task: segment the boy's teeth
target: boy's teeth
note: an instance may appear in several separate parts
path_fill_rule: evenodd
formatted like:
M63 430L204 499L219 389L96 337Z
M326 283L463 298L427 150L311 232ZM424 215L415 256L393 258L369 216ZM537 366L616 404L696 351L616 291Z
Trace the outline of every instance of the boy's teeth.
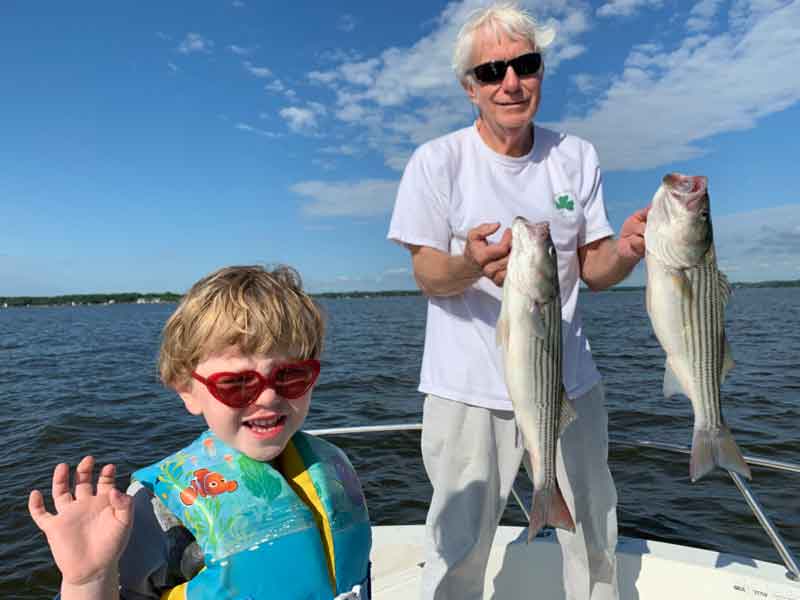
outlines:
M266 428L274 426L280 418L279 416L277 416L267 419L258 419L250 421L249 424L252 426Z

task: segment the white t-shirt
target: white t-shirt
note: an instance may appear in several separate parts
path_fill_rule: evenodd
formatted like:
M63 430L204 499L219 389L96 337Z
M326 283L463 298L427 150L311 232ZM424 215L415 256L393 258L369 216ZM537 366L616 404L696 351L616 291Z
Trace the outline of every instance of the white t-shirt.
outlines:
M387 238L400 243L431 247L455 255L463 254L467 232L482 223L501 222L501 228L488 239L496 243L518 214L533 222L548 221L558 257L562 301L563 377L567 393L572 399L583 394L600 380L577 308L580 270L577 248L613 234L604 205L597 153L591 144L579 138L534 126L534 144L529 154L518 158L497 154L484 143L474 125L425 143L414 152L402 176ZM483 276L460 295L429 298L425 340L419 391L473 405L496 409L512 410L503 376L501 352L495 341L495 328L501 305L502 289Z

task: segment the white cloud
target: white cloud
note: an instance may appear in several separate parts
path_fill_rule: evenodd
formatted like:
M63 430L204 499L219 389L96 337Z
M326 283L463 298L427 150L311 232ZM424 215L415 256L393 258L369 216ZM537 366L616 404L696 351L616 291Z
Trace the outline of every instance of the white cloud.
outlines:
M378 59L371 59L357 63L348 63L341 66L339 70L339 75L346 83L365 87L373 85L378 67L380 63Z
M800 2L781 0L734 0L729 4L716 0L698 0L665 26L665 32L632 48L620 72L582 73L571 79L583 96L574 94L563 107L563 118L548 125L585 137L597 146L605 170L643 169L699 157L713 149L709 142L717 135L753 127L759 118L779 111L800 101ZM309 72L308 79L336 97L326 113L363 142L364 150L382 153L386 166L401 171L414 146L469 123L475 115L449 64L456 31L468 13L481 4L479 0L449 3L428 33L408 48L391 47L375 56L355 59L344 56L330 68ZM547 77L557 72L560 64L584 53L584 37L592 26L592 10L583 0L529 0L523 3L543 22L555 22L557 37L546 53ZM284 116L295 131L317 130L320 114L299 107ZM604 3L606 14L659 6L660 0ZM731 31L714 32L727 23ZM685 39L675 39L675 31Z
M417 290L417 286L411 269L406 267L388 268L375 274L352 274L342 273L325 280L307 280L307 287L315 293L320 292L382 291L391 290ZM402 250L404 257L408 258L408 254Z
M353 145L347 144L343 144L338 146L328 146L320 148L320 152L327 154L340 155L347 156L351 156L355 155L359 153L359 149Z
M250 61L246 61L242 64L246 70L254 76L258 78L266 78L271 76L272 72L269 68L265 67L260 67L253 65Z
M179 52L184 54L199 53L211 53L213 50L214 42L198 33L189 32L177 48Z
M174 73L179 71L179 68L174 63L170 62L168 62L167 65L170 70Z
M594 93L600 88L601 84L605 82L604 78L586 73L575 74L571 79L573 83L581 93L586 95Z
M285 96L290 99L294 99L297 95L295 90L286 87L284 83L280 79L276 79L264 85L264 90L275 93L281 93Z
M413 270L409 267L398 267L396 268L390 268L385 270L377 276L377 281L380 282L386 280L401 278L405 279L410 277L413 278Z
M747 28L766 15L782 8L788 4L792 4L795 0L732 0L729 18L731 26L734 31L738 31Z
M353 15L347 14L342 14L337 21L337 29L348 33L353 31L356 27L357 21Z
M240 122L236 123L234 127L239 130L257 134L264 137L272 138L276 138L281 137L280 133L273 132L258 128L245 123Z
M769 13L755 9L736 16L737 23L744 23L746 28L736 33L725 33L714 36L689 37L671 52L653 44L640 46L632 51L623 71L584 116L567 118L551 125L557 129L574 133L591 140L598 148L604 168L608 170L643 169L698 157L710 151L706 140L721 133L753 128L758 118L783 110L800 100L800 28L800 2L795 2Z
M662 4L662 0L611 0L597 9L597 15L601 17L630 17L642 9L647 8L659 8Z
M368 179L356 182L339 182L311 181L301 182L291 186L289 190L300 196L310 198L313 202L303 205L303 212L308 215L315 216L335 217L342 216L375 216L387 214L393 206L397 190L398 182L393 180L373 179Z
M472 119L472 109L451 68L451 56L456 34L468 14L483 4L480 0L467 0L448 5L436 21L434 29L409 48L391 47L376 56L355 59L344 54L331 69L311 71L308 75L309 81L327 88L336 95L336 106L329 112L344 125L364 130L369 148L383 154L385 164L394 169L402 170L412 146L466 124ZM590 8L581 0L527 0L523 3L543 22L557 25L558 35L546 55L547 73L555 73L561 61L573 58L585 50L578 38L590 28Z
M334 49L324 50L318 54L319 59L324 62L333 63L356 62L362 59L362 55L357 50L349 49L336 48Z
M338 76L336 72L330 71L326 72L318 71L311 71L306 75L311 82L321 84L327 84L331 83L336 80Z
M319 158L312 158L311 163L325 171L331 171L336 168L336 164L332 161L327 159Z
M238 8L243 8L247 5L241 0L233 0L231 4L232 4L233 7Z
M717 13L722 0L700 0L692 9L686 24L688 30L694 32L702 32L712 27L713 20Z
M282 109L278 112L287 122L288 127L293 131L297 133L308 134L314 133L318 124L318 118L326 113L326 108L322 104L314 102L310 102L304 107L293 106Z
M730 278L735 281L759 281L797 277L797 273L788 268L800 254L800 203L780 206L756 211L718 216L714 216L713 186L710 190L715 243L720 269L724 272L736 273Z
M251 55L254 51L256 47L244 47L236 45L229 45L228 50L234 54L240 56L246 56Z

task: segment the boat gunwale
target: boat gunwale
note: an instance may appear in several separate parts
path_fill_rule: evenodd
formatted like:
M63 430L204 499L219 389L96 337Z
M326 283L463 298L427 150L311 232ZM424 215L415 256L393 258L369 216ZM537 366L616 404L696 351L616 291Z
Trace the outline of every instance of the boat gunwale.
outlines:
M786 578L793 582L800 582L800 568L793 554L753 493L744 480L736 473L728 471L740 494L749 506L761 528L769 538L787 570L785 574ZM422 431L422 423L407 423L405 424L394 424L327 428L304 430L307 434L319 436L329 436L406 431ZM646 448L691 455L690 447L646 440L623 440L611 437L608 442L631 447ZM771 470L800 473L800 465L788 462L774 460L763 457L744 455L744 462ZM512 483L511 493L528 521L529 515Z

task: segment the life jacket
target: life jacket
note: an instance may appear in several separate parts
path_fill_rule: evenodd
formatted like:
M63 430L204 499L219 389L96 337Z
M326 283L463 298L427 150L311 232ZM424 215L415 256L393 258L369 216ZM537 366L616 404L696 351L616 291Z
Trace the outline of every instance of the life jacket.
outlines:
M158 462L134 473L132 477L148 488L191 531L204 554L205 567L189 581L162 595L162 599L213 600L227 598L241 600L279 599L284 600L330 600L334 598L370 599L369 554L371 546L371 533L365 500L357 475L343 452L328 442L301 432L296 433L278 458L280 470L265 462L256 461L225 444L207 430L189 446Z

